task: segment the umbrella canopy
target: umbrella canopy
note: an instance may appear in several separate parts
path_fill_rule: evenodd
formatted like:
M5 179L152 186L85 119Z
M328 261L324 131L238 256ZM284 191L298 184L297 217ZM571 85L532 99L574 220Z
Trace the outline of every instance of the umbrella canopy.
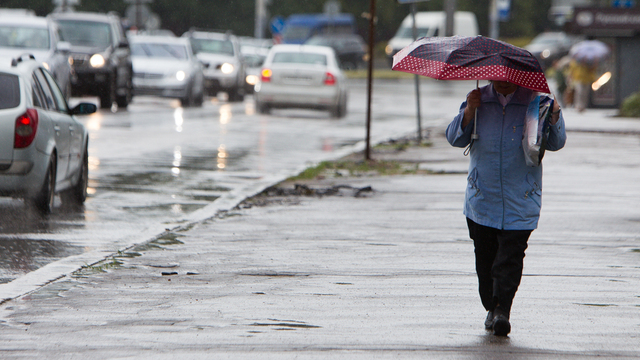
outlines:
M604 43L600 41L596 40L584 40L572 46L569 53L572 58L578 61L587 63L592 64L599 61L605 59L609 55L610 51L608 46Z
M486 80L507 81L539 92L550 93L544 73L536 58L527 50L490 38L480 36L472 37L452 36L454 37L436 37L422 38L417 40L394 55L392 69L442 80Z

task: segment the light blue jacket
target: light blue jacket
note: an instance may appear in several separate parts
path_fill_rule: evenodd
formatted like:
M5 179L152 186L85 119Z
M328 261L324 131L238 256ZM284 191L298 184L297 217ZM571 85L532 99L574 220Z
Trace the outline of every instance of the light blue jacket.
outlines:
M470 164L465 199L464 214L476 223L493 228L509 230L532 230L537 228L541 207L542 183L542 165L534 167L526 166L522 142L525 117L532 94L531 90L519 87L505 107L501 105L491 84L481 88L482 105L478 108L477 129L478 136L470 150ZM473 121L466 127L462 129L462 123L466 101L461 105L460 112L449 125L445 133L451 146L464 148L470 143L473 130ZM561 113L558 122L550 127L549 137L546 149L552 151L560 150L564 145L566 140L565 124Z

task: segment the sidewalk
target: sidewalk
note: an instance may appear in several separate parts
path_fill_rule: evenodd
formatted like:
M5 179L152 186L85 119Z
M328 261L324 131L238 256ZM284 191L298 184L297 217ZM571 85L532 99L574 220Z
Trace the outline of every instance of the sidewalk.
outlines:
M358 198L345 191L337 196L313 197L297 196L266 198L266 205L230 211L186 229L175 231L74 276L62 279L24 297L3 304L0 310L0 358L94 359L399 359L591 359L640 359L640 207L636 206L640 193L640 120L608 118L605 110L589 110L581 114L567 112L568 144L562 151L545 155L544 203L540 225L531 238L525 261L525 274L512 311L512 332L508 338L496 338L483 329L485 313L478 299L472 249L461 210L466 180L467 157L447 144L439 128L432 131L433 147L412 147L403 152L375 156L416 163L421 168L444 174L325 179L307 183L316 188L336 185L371 186L374 191Z

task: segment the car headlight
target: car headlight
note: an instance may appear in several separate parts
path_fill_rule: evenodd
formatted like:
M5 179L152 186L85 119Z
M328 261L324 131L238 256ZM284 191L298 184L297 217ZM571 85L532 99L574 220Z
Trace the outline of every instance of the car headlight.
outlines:
M392 49L391 45L387 45L385 48L385 53L389 56L391 56L393 52L393 47Z
M246 83L253 86L254 84L255 86L258 82L258 76L254 75L247 75L245 81L246 79Z
M99 54L96 54L92 55L89 62L92 67L97 68L103 67L105 64L105 60L103 56Z
M184 81L186 78L186 73L184 71L180 70L181 71L177 71L175 76L178 81Z
M541 56L544 59L548 58L551 54L551 51L548 49L546 49L542 51Z
M229 74L233 72L234 71L234 67L232 64L228 63L223 63L225 64L222 64L220 69L222 73L227 74Z
M42 64L45 69L49 71L51 71L50 66L47 62L43 62Z

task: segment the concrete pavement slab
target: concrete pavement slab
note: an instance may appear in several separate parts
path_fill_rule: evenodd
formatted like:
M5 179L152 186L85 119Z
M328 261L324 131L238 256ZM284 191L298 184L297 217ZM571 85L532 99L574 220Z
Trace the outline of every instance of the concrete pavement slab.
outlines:
M2 358L101 359L280 359L285 358L308 359L543 359L640 358L640 210L636 200L640 195L640 139L635 135L571 132L565 150L545 155L544 205L539 229L532 234L525 262L524 277L512 311L512 332L508 338L497 338L483 330L484 312L477 295L472 244L461 212L466 175L460 172L467 160L459 149L449 147L438 131L433 131L433 147L421 147L385 156L399 160L410 160L428 168L444 163L456 170L424 175L329 178L310 184L314 186L350 185L356 187L371 186L374 191L367 196L286 197L274 199L268 205L237 209L170 233L20 298L4 303L0 309L0 353Z

